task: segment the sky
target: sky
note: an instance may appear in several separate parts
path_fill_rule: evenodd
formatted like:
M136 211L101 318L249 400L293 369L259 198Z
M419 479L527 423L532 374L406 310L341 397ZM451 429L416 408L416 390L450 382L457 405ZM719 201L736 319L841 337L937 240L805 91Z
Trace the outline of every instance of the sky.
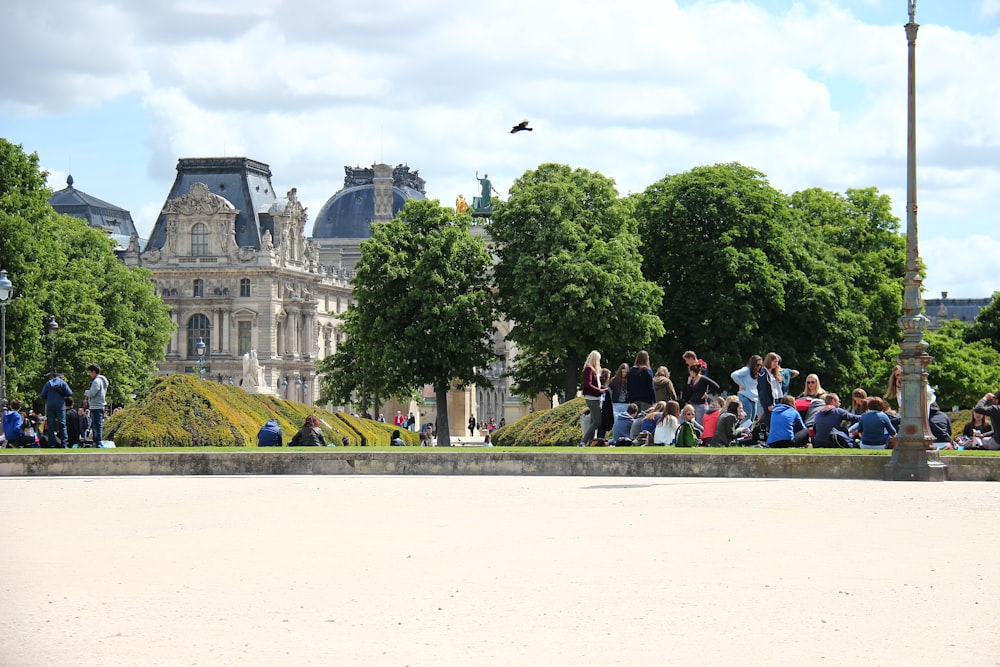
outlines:
M763 172L774 187L788 194L813 186L836 192L873 186L888 195L905 231L907 84L907 0L748 0L741 2L670 0L510 0L476 3L434 0L368 2L335 0L6 0L0 8L0 135L38 155L53 190L62 189L71 172L77 189L130 210L141 236L148 235L173 182L179 157L245 156L269 164L277 193L295 188L312 218L343 185L344 165L407 164L425 179L428 196L450 206L461 193L469 200L479 191L476 176L487 174L502 196L523 172L548 161L589 169L614 179L621 194L639 192L663 177L704 165L738 162ZM1000 286L1000 0L921 0L916 3L918 214L920 253L927 267L924 297L987 298ZM530 119L534 132L508 133L521 119Z

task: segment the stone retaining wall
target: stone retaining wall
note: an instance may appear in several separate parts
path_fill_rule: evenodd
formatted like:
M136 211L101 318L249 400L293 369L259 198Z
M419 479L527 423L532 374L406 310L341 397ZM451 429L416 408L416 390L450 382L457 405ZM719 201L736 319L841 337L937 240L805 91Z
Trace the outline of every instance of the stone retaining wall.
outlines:
M883 479L888 456L867 456L804 454L701 454L618 452L543 452L455 451L444 450L391 452L358 450L210 452L132 452L0 453L0 476L208 475L323 474L500 475L664 477L814 478L819 479ZM949 481L1000 481L1000 457L940 457L948 466Z

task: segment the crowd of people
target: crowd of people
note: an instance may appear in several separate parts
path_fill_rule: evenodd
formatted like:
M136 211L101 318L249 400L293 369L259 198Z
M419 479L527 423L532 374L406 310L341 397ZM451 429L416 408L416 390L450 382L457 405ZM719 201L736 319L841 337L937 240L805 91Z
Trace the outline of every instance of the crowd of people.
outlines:
M97 364L90 364L87 369L91 379L91 386L84 391L83 405L76 405L72 390L61 373L55 372L40 390L39 401L44 404L44 411L37 412L20 399L15 398L3 409L3 430L0 446L6 447L59 448L75 448L88 446L101 447L106 443L103 438L103 421L109 416L110 406L107 401L108 381Z
M601 365L601 353L592 350L584 365L582 394L587 407L581 416L582 446L745 446L773 448L804 447L883 449L894 446L904 404L901 383L902 367L896 366L890 375L884 396L870 395L861 387L851 392L850 407L842 407L839 394L825 391L817 374L806 374L803 391L795 397L790 391L792 380L800 375L798 370L783 368L780 354L752 355L744 366L728 374L733 385L722 386L709 375L708 364L693 351L683 352L687 376L677 389L665 365L653 370L647 351L639 351L632 364L621 363L613 374ZM958 437L953 437L949 416L938 408L932 387L927 386L928 423L936 448L969 448L1000 449L992 428L1000 418L1000 391L986 394L973 409L973 418Z

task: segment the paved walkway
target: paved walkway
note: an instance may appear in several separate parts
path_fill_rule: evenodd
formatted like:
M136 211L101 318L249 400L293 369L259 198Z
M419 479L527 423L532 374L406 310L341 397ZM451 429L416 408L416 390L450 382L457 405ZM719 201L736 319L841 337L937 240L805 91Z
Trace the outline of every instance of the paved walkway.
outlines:
M1000 665L1000 528L1000 483L889 483L868 481L546 477L267 476L253 477L0 478L0 665L462 665Z

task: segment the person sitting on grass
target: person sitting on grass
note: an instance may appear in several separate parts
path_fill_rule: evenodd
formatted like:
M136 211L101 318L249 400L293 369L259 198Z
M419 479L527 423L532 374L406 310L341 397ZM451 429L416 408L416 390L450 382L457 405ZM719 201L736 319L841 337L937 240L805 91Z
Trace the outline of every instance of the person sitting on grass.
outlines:
M258 447L268 447L270 446L281 447L283 443L283 434L277 419L270 419L262 426L258 433Z
M26 425L30 425L21 413L22 402L18 399L14 399L10 402L9 409L3 412L3 429L6 440L6 446L14 448L39 447L34 435L27 432Z
M889 441L897 432L886 412L888 405L884 400L874 395L866 400L866 412L861 415L856 428L860 433L862 449L885 449Z
M941 411L937 403L935 402L930 405L928 420L928 424L931 432L934 438L934 444L937 449L950 449L952 446L952 438L951 434L952 428L951 421L947 414Z
M701 438L703 430L696 418L696 413L695 406L688 404L682 409L682 420L676 432L674 443L678 447L695 447L701 445Z
M814 447L833 448L831 447L848 448L852 447L852 439L842 427L843 422L856 423L861 416L842 409L839 397L836 393L827 393L824 398L825 406L815 414L813 442Z
M672 445L675 440L677 430L680 424L680 408L677 401L667 401L664 406L663 411L656 416L653 434L653 444L657 446L663 446Z
M801 416L794 406L794 399L790 396L786 395L780 397L776 402L773 408L767 442L768 447L775 448L803 447L808 444L809 433Z
M711 446L721 447L744 446L751 444L751 439L748 432L741 427L741 420L743 408L742 400L735 396L730 396L727 400L726 406L718 418L715 433L711 441Z
M638 415L638 406L634 403L629 403L624 411L620 412L616 415L611 440L612 444L631 444L632 438L630 434L632 426Z
M306 417L304 424L294 436L289 444L290 447L299 446L326 446L325 438L319 426L318 418L314 415L310 415Z
M982 437L982 446L988 450L996 450L1000 449L1000 433L997 428L1000 421L1000 391L992 393L987 393L977 404L974 409L974 412L989 418L992 428L992 435Z
M399 429L393 430L390 441L390 446L405 446L405 442L401 438L401 433ZM486 435L489 437L489 434Z

